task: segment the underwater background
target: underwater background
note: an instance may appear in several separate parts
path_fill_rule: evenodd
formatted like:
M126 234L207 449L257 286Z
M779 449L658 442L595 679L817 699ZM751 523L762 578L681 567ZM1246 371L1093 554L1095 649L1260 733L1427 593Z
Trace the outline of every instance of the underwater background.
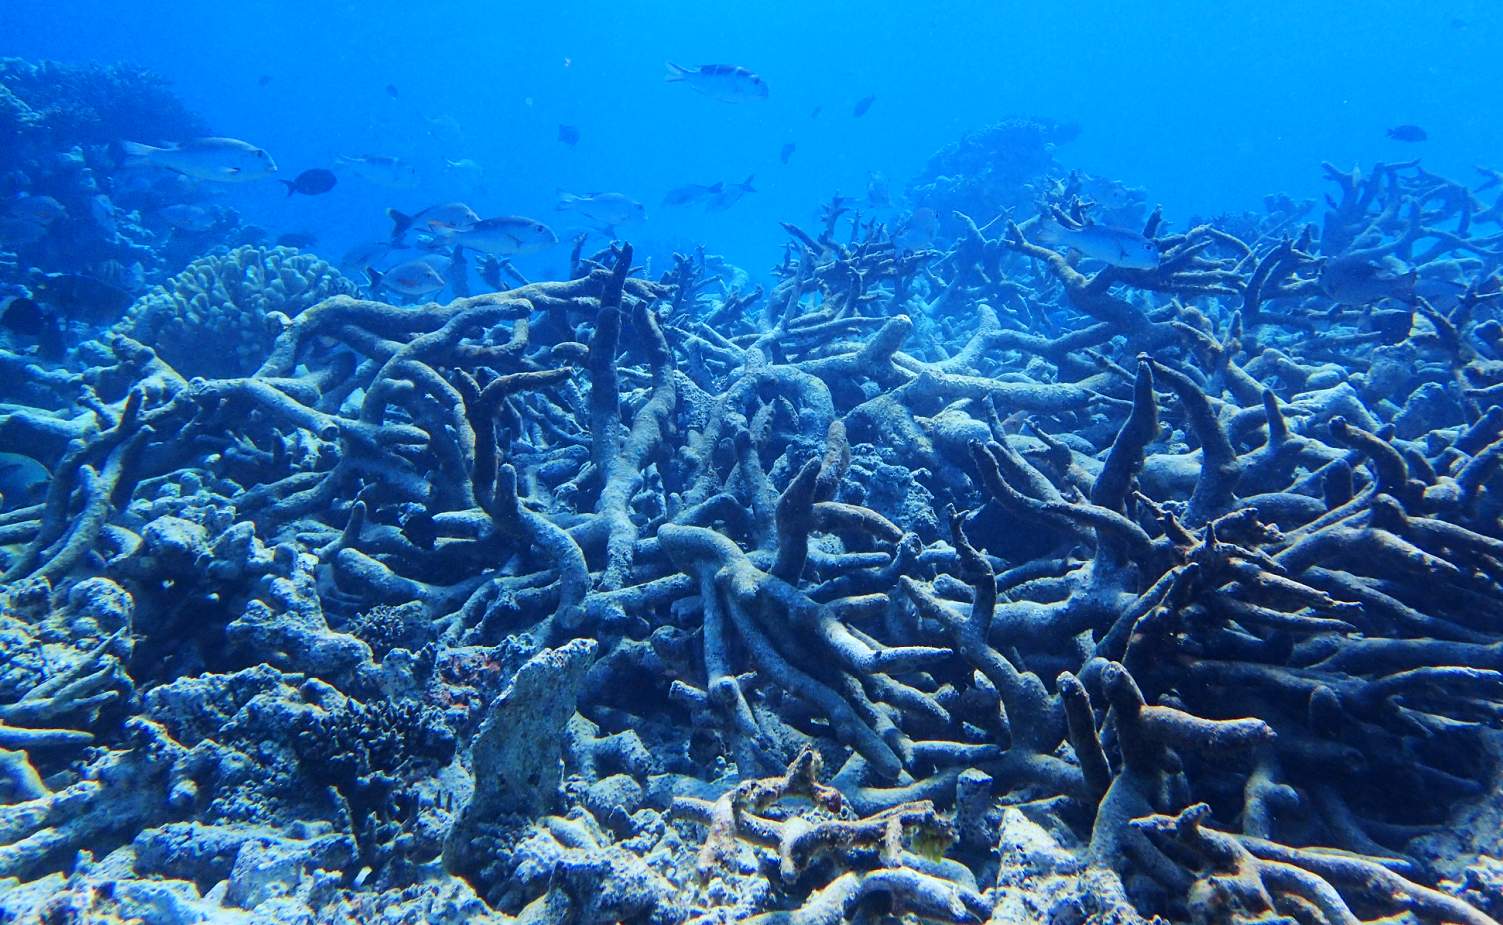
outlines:
M1204 923L1497 925L1503 916L1503 55L1496 3L898 3L63 2L0 0L0 925L251 923Z

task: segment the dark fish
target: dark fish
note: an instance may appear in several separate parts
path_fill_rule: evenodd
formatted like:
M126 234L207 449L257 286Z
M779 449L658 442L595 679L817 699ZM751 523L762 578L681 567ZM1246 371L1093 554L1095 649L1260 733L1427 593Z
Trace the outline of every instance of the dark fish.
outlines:
M77 274L54 273L45 275L33 287L33 298L54 308L64 316L93 323L110 323L116 321L133 300L131 293L117 286L90 277Z
M580 139L580 132L578 128L574 126L560 123L557 130L557 140L572 147L576 145Z
M411 543L421 549L426 550L433 550L438 535L438 531L434 517L426 512L411 514L402 522L402 532Z
M752 184L754 176L749 176L741 183L723 187L721 191L710 199L706 206L706 211L723 211L736 204L745 194L756 192Z
M857 101L854 106L852 112L853 117L859 118L865 115L876 99L875 95L869 95Z
M399 88L394 84L388 83L385 88L387 95L394 99L399 97Z
M317 236L311 233L303 232L291 232L279 236L276 240L277 246L301 249L311 248L316 245L318 240Z
M818 118L822 111L822 105L816 105L810 113L809 117L811 120Z
M1318 282L1322 290L1336 302L1348 305L1360 305L1389 298L1408 303L1413 302L1418 272L1393 255L1376 258L1359 254L1337 256L1327 260L1321 269Z
M262 74L258 79L257 83L259 87L266 87L272 82L273 78L270 74Z
M30 337L37 337L51 319L51 314L33 299L25 296L16 296L9 299L0 315L0 326L13 333Z
M1427 140L1428 136L1427 132L1419 126L1411 124L1403 124L1388 129L1386 133L1388 138L1397 141L1413 143Z
M721 193L724 187L723 182L718 182L712 185L689 184L671 189L665 196L662 202L666 206L680 206L704 200Z
M780 151L780 162L785 165L788 164L791 157L796 149L796 144L792 142L788 142L783 145Z
M333 189L337 182L337 177L331 170L320 168L315 168L304 171L291 181L283 180L279 181L288 187L288 197L296 193L310 196L319 195L326 193Z

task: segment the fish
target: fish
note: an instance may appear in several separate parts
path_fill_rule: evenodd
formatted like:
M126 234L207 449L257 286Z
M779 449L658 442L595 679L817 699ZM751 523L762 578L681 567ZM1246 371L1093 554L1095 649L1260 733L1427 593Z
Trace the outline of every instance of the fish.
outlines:
M1422 127L1412 124L1403 124L1387 129L1387 138L1397 141L1411 143L1423 142L1428 139L1428 134Z
M201 180L217 182L248 182L266 178L277 171L276 163L265 150L240 139L210 137L162 147L127 141L120 143L124 153L124 164L128 166L146 165L165 169Z
M722 191L724 186L723 182L718 182L712 185L689 184L671 189L663 198L662 204L666 206L680 206L702 201L718 194Z
M609 227L645 219L645 206L620 193L609 192L584 195L561 193L556 209L573 211L592 221Z
M427 261L414 260L399 265L383 273L371 267L365 268L372 289L378 291L383 288L411 298L421 298L441 291L447 284L441 273Z
M337 177L331 170L320 168L313 168L302 172L293 180L280 180L287 188L289 197L298 193L309 196L320 195L333 189L337 182Z
M886 176L879 172L870 172L866 192L866 199L869 206L876 207L886 207L891 205L891 192Z
M463 202L448 202L427 207L411 215L389 208L386 213L393 223L392 241L400 242L408 229L415 226L421 231L431 232L465 230L481 220L479 215Z
M755 175L750 175L742 183L725 186L721 191L710 199L706 207L706 211L723 211L733 206L747 193L756 192L752 184Z
M1067 228L1046 215L1040 222L1036 232L1036 239L1043 244L1068 246L1086 256L1120 268L1149 270L1158 268L1161 256L1158 243L1131 229L1089 223L1079 228Z
M1346 305L1362 305L1388 298L1408 303L1413 302L1419 272L1394 256L1375 257L1359 254L1349 254L1328 258L1320 269L1318 280L1321 290L1334 301Z
M859 118L865 115L875 101L876 95L869 95L859 100L854 104L852 112L853 117Z
M779 153L780 162L785 165L789 163L789 161L796 149L796 144L792 142L788 142L783 145Z
M55 197L44 195L28 195L24 194L6 203L4 210L5 216L37 223L41 225L48 225L68 215L66 209Z
M56 310L69 319L80 320L93 324L114 323L134 301L133 295L122 287L82 274L60 273L47 273L31 284L33 299Z
M359 271L368 266L379 264L385 261L396 249L388 240L357 245L345 253L340 260L341 268Z
M558 238L552 229L537 220L521 216L499 216L478 221L468 228L444 233L439 235L449 244L474 250L492 256L504 256L525 255L539 252L558 244Z
M189 204L176 204L159 210L156 214L173 227L184 231L195 232L206 232L217 223L218 217L210 210L202 206Z
M818 118L822 112L822 105L815 105L811 111L809 117L812 120Z
M580 132L578 128L574 126L560 123L557 129L557 140L572 147L576 145L580 139Z
M455 160L445 160L446 168L460 179L466 186L475 187L484 181L484 167L478 162L469 158Z
M939 224L937 213L930 207L918 207L898 227L893 238L894 245L901 251L915 251L925 249L931 245L938 230Z
M385 88L386 93L391 98L396 100L399 96L399 88L394 84L388 83Z
M766 99L768 95L768 86L760 76L743 67L731 65L711 64L687 67L668 62L669 72L665 79L669 82L683 82L698 92L724 102L736 102Z
M13 333L30 337L37 337L52 318L51 314L34 299L26 296L13 296L0 303L0 326Z
M301 249L313 248L319 240L315 234L307 232L289 232L278 237L275 242L277 246Z
M398 157L383 155L367 155L351 156L341 155L336 158L336 167L342 168L371 183L392 188L410 188L418 185L418 176L415 166Z
M47 235L47 226L28 219L0 216L0 245L11 248L20 247L36 242Z
M263 74L258 77L257 84L258 86L263 88L269 85L273 80L272 75L267 74Z
M44 464L32 457L16 453L5 452L0 454L0 492L12 508L23 504L41 500L52 475Z
M118 232L118 225L116 219L116 208L108 195L102 193L92 196L89 200L90 217L106 238L111 239L115 238Z

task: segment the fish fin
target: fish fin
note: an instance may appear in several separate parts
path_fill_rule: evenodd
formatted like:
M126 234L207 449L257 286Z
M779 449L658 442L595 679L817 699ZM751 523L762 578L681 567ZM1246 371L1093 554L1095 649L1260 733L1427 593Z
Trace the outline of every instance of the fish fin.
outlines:
M111 146L111 150L117 163L122 166L146 162L153 154L169 150L169 147L157 147L141 143L122 140Z
M375 291L380 289L383 279L383 274L370 266L365 266L365 272L370 281L371 290Z
M753 186L754 174L748 176L745 181L741 184L741 188L746 192L757 192Z
M405 233L411 226L414 220L413 216L401 212L393 208L388 208L386 214L391 219L394 225L391 237L393 241L400 242Z
M693 72L693 69L689 68L670 62L665 62L668 69L668 73L665 77L665 81L670 82L683 81L685 76Z

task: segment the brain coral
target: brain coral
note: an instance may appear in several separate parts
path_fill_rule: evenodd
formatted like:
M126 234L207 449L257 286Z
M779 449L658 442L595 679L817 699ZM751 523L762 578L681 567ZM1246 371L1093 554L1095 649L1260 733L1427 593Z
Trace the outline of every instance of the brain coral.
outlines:
M316 257L285 248L240 247L226 254L200 257L175 276L138 299L120 323L122 332L154 348L160 357L186 377L222 378L248 375L256 370L269 352L277 332L267 319L271 311L293 316L324 299L337 294L355 294L356 287L329 264Z

